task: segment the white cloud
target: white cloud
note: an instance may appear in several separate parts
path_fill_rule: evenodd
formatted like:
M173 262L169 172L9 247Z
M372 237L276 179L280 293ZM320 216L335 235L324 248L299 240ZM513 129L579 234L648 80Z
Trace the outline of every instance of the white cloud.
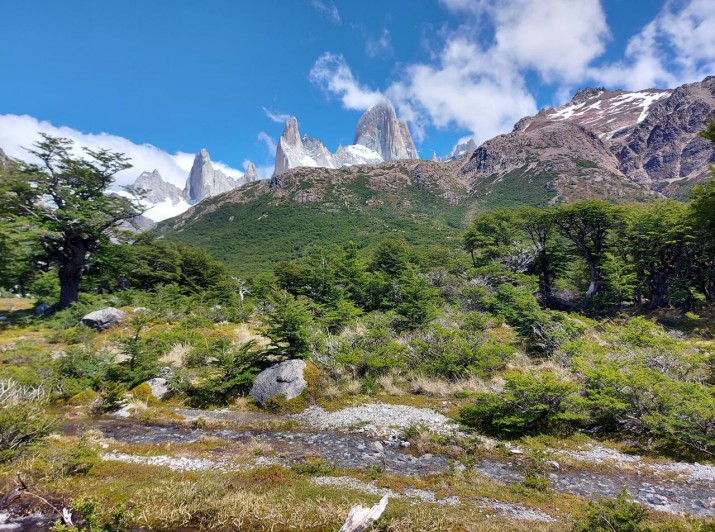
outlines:
M352 110L365 110L382 100L383 96L380 92L371 90L361 85L354 77L343 56L325 52L315 63L309 74L310 81L324 90L340 97L344 108Z
M265 107L262 108L267 117L274 122L283 124L290 118L290 114L276 113L271 111Z
M654 87L672 87L685 83L697 81L715 72L715 7L712 0L691 0L687 2L668 1L657 16L629 40L623 59L613 63L591 68L589 72L590 77L609 86L620 86L633 90Z
M108 149L123 153L128 156L133 167L116 174L116 185L126 185L132 183L141 172L157 169L165 180L183 188L195 156L185 152L169 153L150 144L137 144L126 138L106 133L93 134L81 132L66 126L55 126L49 122L26 115L0 115L0 145L7 154L15 158L30 161L32 157L24 148L31 148L34 142L40 140L38 132L71 139L75 142L75 148L86 147L93 149ZM220 162L214 162L214 166L232 177L238 177L244 173Z
M402 118L408 121L417 140L423 140L427 127L467 129L480 142L511 129L519 119L537 111L536 100L527 87L527 77L534 74L543 82L554 87L557 103L562 103L576 86L595 81L613 88L641 89L651 87L671 87L701 79L715 72L715 11L712 0L668 0L657 17L630 39L622 61L599 65L611 36L601 0L440 0L441 4L460 22L457 28L445 27L439 32L440 44L432 47L424 62L402 65L397 78L382 91L393 100ZM309 76L312 82L340 98L345 108L363 110L380 97L380 92L360 85L342 56L326 53L317 60Z
M274 156L276 152L277 146L276 142L271 136L264 132L260 132L257 137L260 142L264 144L269 155Z
M476 139L480 142L509 130L518 119L536 111L536 102L528 91L522 78L503 56L481 48L476 44L462 37L455 37L446 44L436 65L418 64L407 67L404 79L392 85L387 92L398 108L402 117L412 122L416 139L421 140L427 125L443 128L453 125L471 131Z
M392 46L390 34L386 27L382 32L378 37L371 37L369 35L366 39L366 52L369 56L374 58L392 52Z
M336 25L341 25L341 18L338 9L335 4L331 1L327 2L323 0L311 0L311 4L313 8L314 8Z

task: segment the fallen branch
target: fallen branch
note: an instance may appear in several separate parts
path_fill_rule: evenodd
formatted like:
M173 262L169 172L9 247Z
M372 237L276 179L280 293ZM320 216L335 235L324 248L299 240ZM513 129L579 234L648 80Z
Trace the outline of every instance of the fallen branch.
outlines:
M345 523L341 528L339 532L363 532L375 521L382 515L387 505L389 496L385 495L378 504L370 508L366 508L360 505L356 505L352 507Z
M16 482L17 486L0 499L0 509L9 506L19 499L24 494L34 497L48 506L59 515L65 525L71 528L75 528L72 522L72 517L71 510L64 508L61 511L40 495L35 494L29 491L19 472L16 472L17 480Z

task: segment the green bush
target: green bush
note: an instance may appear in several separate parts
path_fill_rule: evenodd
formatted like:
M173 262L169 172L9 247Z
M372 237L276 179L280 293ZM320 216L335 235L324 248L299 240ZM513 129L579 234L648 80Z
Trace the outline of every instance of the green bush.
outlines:
M642 506L633 502L625 489L619 493L615 500L607 499L589 503L586 511L586 515L573 526L572 532L644 532L652 530L643 523L647 515L646 509Z
M417 370L425 373L451 379L465 377L472 373L486 378L505 368L508 361L512 359L515 353L514 347L506 343L490 339L481 334L477 334L458 329L449 330L439 326L434 326L409 344L412 352L410 359L418 361L411 366Z
M176 382L177 388L188 395L191 405L202 407L217 405L225 406L238 396L247 393L250 389L256 375L269 364L268 353L264 350L258 348L253 340L237 346L225 339L216 342L211 346L206 360L210 360L209 365L197 380L193 383L187 379L182 379Z
M479 428L489 432L511 436L549 432L573 431L574 425L582 421L585 417L578 411L580 386L553 373L543 371L535 374L513 373L507 375L503 391L496 393L479 393L474 395L474 404L463 407L460 413L461 420L467 425Z

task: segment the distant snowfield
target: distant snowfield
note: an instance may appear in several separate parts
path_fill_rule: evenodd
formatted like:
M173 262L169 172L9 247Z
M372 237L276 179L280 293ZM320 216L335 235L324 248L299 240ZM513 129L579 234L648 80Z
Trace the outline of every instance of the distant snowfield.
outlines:
M557 111L551 113L547 116L553 120L565 120L574 117L590 116L589 121L594 122L602 120L604 116L621 112L634 111L641 111L636 122L640 123L647 117L650 107L659 100L670 96L670 91L641 91L627 93L594 102L593 98L578 104L568 104ZM599 93L598 97L603 93Z

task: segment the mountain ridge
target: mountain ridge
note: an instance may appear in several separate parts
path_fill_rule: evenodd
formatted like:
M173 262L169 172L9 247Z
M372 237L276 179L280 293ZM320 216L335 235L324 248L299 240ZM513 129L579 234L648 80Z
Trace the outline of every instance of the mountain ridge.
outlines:
M206 246L239 274L262 273L277 261L298 257L304 248L314 243L335 244L352 240L368 248L388 234L423 243L451 242L456 250L461 245L460 234L476 213L524 204L540 207L585 199L604 199L615 202L645 201L654 198L683 196L691 186L709 176L708 163L715 161L715 151L697 134L715 112L715 77L667 91L604 91L597 89L579 91L569 103L520 120L511 132L486 141L474 151L444 162L408 159L339 168L296 167L275 175L271 180L247 185L206 200L177 218L160 224L158 231L166 239ZM657 172L674 172L667 182L657 176ZM661 167L653 166L652 160L662 161ZM610 127L619 128L612 136Z

